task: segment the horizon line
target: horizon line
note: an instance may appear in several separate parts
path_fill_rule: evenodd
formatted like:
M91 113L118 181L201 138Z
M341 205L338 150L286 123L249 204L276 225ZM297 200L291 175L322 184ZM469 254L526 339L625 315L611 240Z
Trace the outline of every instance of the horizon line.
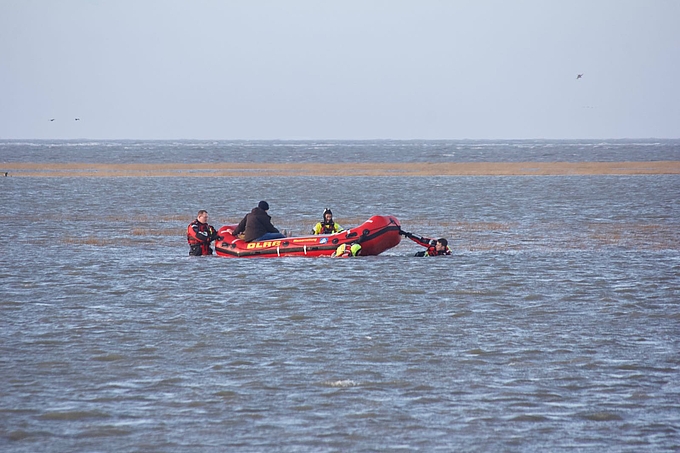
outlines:
M311 141L344 141L348 142L365 141L500 141L504 140L513 141L539 140L552 141L598 140L680 140L680 137L591 137L567 138L548 138L544 137L524 138L89 138L85 137L71 138L6 138L0 137L0 140L7 141L21 141L38 140L43 141L58 140L81 141L114 141L118 140L135 141L294 141L298 142Z

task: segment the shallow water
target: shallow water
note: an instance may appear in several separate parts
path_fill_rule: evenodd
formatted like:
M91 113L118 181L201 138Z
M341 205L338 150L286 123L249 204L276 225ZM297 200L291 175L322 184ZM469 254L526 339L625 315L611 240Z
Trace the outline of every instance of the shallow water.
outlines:
M0 205L5 234L0 273L0 450L12 452L57 451L612 451L676 451L680 446L680 201L680 176L619 176L376 178L139 178L1 178ZM409 240L379 256L344 260L295 258L248 260L188 257L184 230L198 208L208 208L214 226L237 220L260 199L268 199L275 225L305 233L329 205L340 223L348 227L376 214L395 214L405 229L434 237L449 237L454 256L419 260L410 255L420 248Z

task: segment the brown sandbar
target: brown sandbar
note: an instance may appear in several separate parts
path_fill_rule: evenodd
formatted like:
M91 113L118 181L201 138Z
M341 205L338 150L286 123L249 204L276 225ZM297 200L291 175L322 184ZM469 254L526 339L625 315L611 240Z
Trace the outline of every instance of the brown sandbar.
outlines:
M680 161L626 161L622 162L474 162L414 163L202 163L129 164L79 163L8 163L0 164L0 170L9 172L9 176L40 177L213 177L284 176L371 176L375 177L396 176L523 176L596 175L647 175L680 174Z

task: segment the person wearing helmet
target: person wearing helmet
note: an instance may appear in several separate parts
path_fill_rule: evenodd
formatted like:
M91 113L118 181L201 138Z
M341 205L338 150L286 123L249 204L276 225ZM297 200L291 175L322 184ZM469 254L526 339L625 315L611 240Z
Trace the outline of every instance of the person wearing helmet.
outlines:
M323 220L315 225L311 233L316 235L321 234L331 234L340 232L344 230L339 224L335 223L333 219L333 215L332 211L328 207L324 211L322 216Z
M450 255L453 253L452 252L448 245L448 242L446 238L432 239L412 234L412 233L400 230L399 234L403 235L422 246L427 247L425 251L416 252L415 257L433 256Z
M341 244L331 256L335 258L343 258L359 256L361 251L361 245L357 243L353 243L351 244Z

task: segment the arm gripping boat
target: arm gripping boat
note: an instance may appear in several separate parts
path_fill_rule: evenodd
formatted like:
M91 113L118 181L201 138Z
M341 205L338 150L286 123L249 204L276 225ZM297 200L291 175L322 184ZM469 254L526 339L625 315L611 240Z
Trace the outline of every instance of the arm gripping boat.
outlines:
M377 255L399 244L401 239L399 222L394 216L372 216L367 221L356 227L335 234L302 236L262 241L247 242L231 234L237 225L227 225L220 228L217 235L222 238L215 241L215 249L218 256L237 258L266 257L282 257L291 256L308 257L331 256L340 244L360 243L362 248L360 256Z

